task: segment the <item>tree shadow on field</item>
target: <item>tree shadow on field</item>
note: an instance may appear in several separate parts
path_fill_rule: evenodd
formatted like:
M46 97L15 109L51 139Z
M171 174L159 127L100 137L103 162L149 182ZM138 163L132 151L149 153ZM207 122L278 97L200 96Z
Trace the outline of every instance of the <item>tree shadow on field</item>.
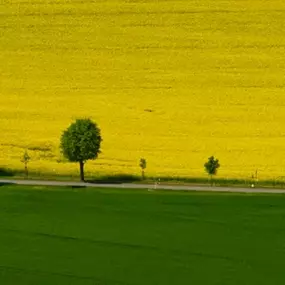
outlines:
M14 176L14 172L11 170L4 168L0 168L0 177L10 177Z
M141 181L141 178L137 176L133 175L125 174L119 174L117 175L111 175L101 176L97 178L93 178L89 180L88 180L85 182L91 183L110 184L114 184L129 183Z
M12 177L14 176L14 172L8 169L2 168L0 168L0 178L3 177L3 178L8 177ZM0 182L0 187L3 186L15 184L12 182L6 181L4 182Z

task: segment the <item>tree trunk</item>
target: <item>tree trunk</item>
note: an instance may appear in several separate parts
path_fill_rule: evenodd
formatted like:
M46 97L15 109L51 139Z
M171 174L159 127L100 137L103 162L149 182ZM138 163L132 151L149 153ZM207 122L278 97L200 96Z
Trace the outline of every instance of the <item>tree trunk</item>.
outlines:
M82 161L79 162L80 166L80 178L83 183L85 181L84 172L84 162Z
M25 165L25 175L27 179L28 177L28 168L26 163Z
M145 174L143 169L142 171L142 180L146 179L145 178Z

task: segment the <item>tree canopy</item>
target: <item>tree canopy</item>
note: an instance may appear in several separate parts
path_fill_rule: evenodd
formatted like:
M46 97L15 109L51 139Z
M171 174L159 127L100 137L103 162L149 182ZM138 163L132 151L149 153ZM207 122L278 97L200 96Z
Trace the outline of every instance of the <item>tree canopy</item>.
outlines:
M84 181L84 165L88 160L92 160L97 158L100 151L101 144L102 140L101 136L101 132L97 124L90 119L78 119L68 127L63 133L61 137L61 142L60 146L63 154L70 162L78 162L80 165L80 176L82 181Z
M142 170L142 178L144 181L145 177L145 173L144 170L145 170L147 166L147 162L145 158L141 158L140 161L139 167L140 166Z
M207 162L204 165L206 172L210 175L211 179L211 184L213 183L212 179L214 174L215 176L217 173L217 171L220 166L219 160L217 158L216 160L214 156L210 156L212 157L209 157Z

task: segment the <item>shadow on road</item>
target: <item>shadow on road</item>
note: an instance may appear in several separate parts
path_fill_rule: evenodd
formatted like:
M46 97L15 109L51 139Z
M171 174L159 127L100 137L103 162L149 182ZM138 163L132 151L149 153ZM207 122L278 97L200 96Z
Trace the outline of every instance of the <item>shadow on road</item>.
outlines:
M78 185L72 185L71 188L74 189L81 189L88 188L86 186Z
M96 183L103 184L116 184L129 183L141 181L140 177L132 175L124 174L120 174L122 175L113 175L100 177L88 180L85 182L91 183L93 183L98 184Z
M0 188L2 186L15 185L17 185L15 183L11 182L0 182Z

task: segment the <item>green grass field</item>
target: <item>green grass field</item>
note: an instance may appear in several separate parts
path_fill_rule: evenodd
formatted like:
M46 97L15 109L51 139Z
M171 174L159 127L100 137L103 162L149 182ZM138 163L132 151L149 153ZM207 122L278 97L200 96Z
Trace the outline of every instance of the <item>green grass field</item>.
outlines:
M52 284L85 285L93 284L176 285L184 284L207 285L241 285L281 285L285 284L284 266L285 254L285 197L280 195L252 195L162 192L103 190L90 190L84 189L1 186L0 191L0 283L7 285L48 285Z

